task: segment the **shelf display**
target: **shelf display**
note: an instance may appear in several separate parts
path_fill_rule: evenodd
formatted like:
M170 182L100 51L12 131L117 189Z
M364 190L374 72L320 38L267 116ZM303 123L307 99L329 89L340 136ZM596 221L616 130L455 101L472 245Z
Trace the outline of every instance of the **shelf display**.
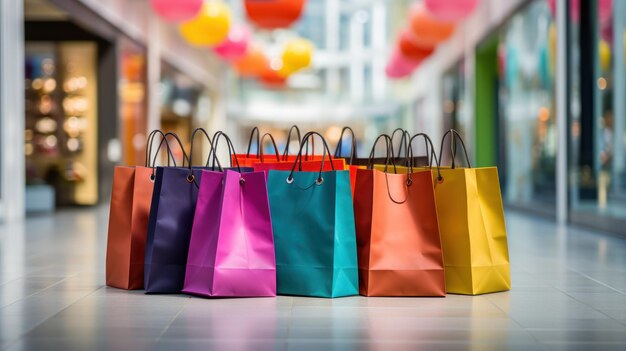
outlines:
M55 189L56 205L91 205L97 203L98 197L97 148L97 134L96 57L97 51L96 44L91 42L27 42L26 47L25 67L26 81L25 129L26 179L27 185L47 185Z

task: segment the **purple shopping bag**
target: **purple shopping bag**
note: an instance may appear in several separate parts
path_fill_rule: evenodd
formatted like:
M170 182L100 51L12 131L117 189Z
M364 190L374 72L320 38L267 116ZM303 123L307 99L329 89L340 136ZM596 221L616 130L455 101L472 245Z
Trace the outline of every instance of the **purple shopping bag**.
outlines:
M188 257L183 292L196 295L226 297L255 297L276 295L276 269L274 245L265 174L265 172L243 173L228 170L222 173L207 171L203 171L194 220Z
M182 290L191 231L195 210L198 189L193 182L188 181L190 174L188 168L157 167L148 227L144 268L144 285L146 293L176 293ZM202 171L195 168L192 172L195 181L201 181Z

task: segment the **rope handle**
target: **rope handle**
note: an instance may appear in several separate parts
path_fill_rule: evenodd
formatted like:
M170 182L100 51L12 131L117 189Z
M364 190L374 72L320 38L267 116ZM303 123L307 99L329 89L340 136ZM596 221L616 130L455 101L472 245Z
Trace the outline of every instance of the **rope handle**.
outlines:
M341 157L343 142L344 133L348 130L351 134L351 151L349 165L352 165L355 158L357 158L357 144L355 134L353 129L349 126L345 126L342 130L340 135L339 140L335 149L334 157L336 158Z
M307 132L304 136L300 148L293 165L290 173L286 180L287 184L292 184L294 181L294 177L293 177L297 163L301 164L299 170L302 171L302 151L309 139L311 139L315 136L319 136L322 141L324 146L322 159L319 172L318 177L314 183L316 185L321 185L324 180L322 174L324 168L324 164L327 154L328 156L332 171L335 171L333 161L330 150L326 141L324 137L320 133L316 132Z
M302 142L301 133L299 127L296 125L292 125L289 131L287 136L286 143L283 153L283 160L286 161L289 154L289 145L292 138L292 132L295 130L299 147L301 146Z
M460 134L455 129L450 129L443 135L440 147L439 160L439 166L441 166L444 143L446 137L451 136L451 141L450 139L451 144L450 148L451 154L451 168L455 169L456 150L457 146L456 144L457 140L461 143L466 160L468 168L472 168L470 160L467 151L467 149Z

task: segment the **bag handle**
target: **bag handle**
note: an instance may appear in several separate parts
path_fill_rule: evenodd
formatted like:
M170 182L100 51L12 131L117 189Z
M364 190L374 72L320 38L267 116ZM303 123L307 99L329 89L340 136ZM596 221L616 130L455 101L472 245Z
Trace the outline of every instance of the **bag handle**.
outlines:
M165 142L169 151L171 151L169 144L167 140L167 136L173 137L177 142L180 148L183 153L183 161L182 168L185 164L185 160L189 162L189 158L188 158L182 143L180 139L176 133L170 132L164 133L164 137L161 141L154 156L152 164L152 170L150 178L153 182L155 180L156 162L157 157L160 149L161 149L163 143ZM174 161L174 167L177 167L175 160Z
M260 133L259 129L256 125L252 130L250 136L247 150L246 154L246 158L249 158L253 139L255 134L256 134L257 153L257 157L259 156L260 142Z
M231 161L231 168L233 159L232 155L236 155L235 149L231 139L227 134L221 131L215 133L213 141L213 157L214 155L213 163L213 167L217 161L220 172L224 171L219 162L217 158L217 147L219 139L223 137L226 141L229 149L229 157ZM242 185L246 182L241 175L242 171L239 163L236 157L234 159L236 163L237 170L240 175L240 184Z
M204 128L196 128L192 133L190 143L190 151L189 155L191 161L192 159L194 145L194 141L197 133L199 132L203 134L206 138L209 143L210 149L208 158L214 153L213 147L213 143L210 137ZM194 183L199 189L199 186L195 180L195 176L192 169L192 164L193 163L189 162L188 167L189 173L186 180L190 183ZM208 160L207 158L207 164ZM219 166L219 161L218 164Z
M156 129L149 133L147 139L145 157L145 167L153 167L150 163L150 157L152 153L152 149L155 137L159 134L164 138L166 137L164 133L160 130ZM169 143L166 142L166 146L168 150L168 166L170 166L170 159L175 163L175 159L170 147L169 148Z
M357 158L357 144L355 134L352 128L348 126L346 126L342 129L339 140L336 147L334 155L335 158L341 157L343 142L344 133L348 130L351 134L351 151L349 165L352 165L355 158Z
M287 184L292 184L294 181L294 174L296 166L299 162L300 166L299 170L302 171L302 155L303 147L305 146L304 141L309 142L307 141L315 136L319 136L322 141L324 145L323 154L319 171L318 176L314 183L306 187L301 189L305 190L309 188L314 185L321 185L324 180L322 174L324 168L324 164L327 154L328 156L332 171L336 171L335 170L330 150L326 141L322 135L317 132L307 132L303 138L300 148L293 165L290 173L286 180Z
M266 133L261 137L259 146L260 154L260 160L262 164L264 161L264 149L263 147L265 143L265 138L268 137L274 147L276 159L279 162L281 160L276 142L273 136L269 133Z
M390 161L393 165L394 169L394 174L397 174L397 172L393 150L392 137L386 134L381 134L376 139L372 148L368 162L368 169L373 169L373 160L375 152L376 147L381 138L385 139L387 147L387 155L384 172L385 176L386 186L389 198L393 202L397 204L402 204L406 202L409 196L406 196L404 200L399 200L395 199L391 193L389 186L388 171L388 166ZM410 171L407 175L407 179L406 184L407 188L412 185L412 177Z
M450 130L446 132L442 138L440 149L439 158L439 163L443 162L442 161L442 157L444 144L445 139L450 135L451 139L451 148L450 146L452 162L451 163L451 168L455 170L456 146L456 141L459 140L463 149L467 164L467 168L472 168L470 160L468 156L467 149L464 143L460 134L454 129L450 129Z
M373 161L375 154L376 147L379 141L383 138L386 142L386 158L384 172L386 173L388 169L389 162L391 162L394 168L394 173L397 173L397 167L396 169L395 159L393 151L392 138L387 134L381 134L376 138L374 142L369 156L367 165L367 169L373 169Z
M292 138L292 133L295 129L298 143L300 148L302 142L301 133L299 127L296 125L292 125L289 131L287 136L286 143L283 153L283 160L286 161L289 154L289 145Z
M397 156L400 157L402 153L403 147L404 145L405 156L405 158L408 153L408 141L411 137L409 132L406 130L401 128L397 128L392 132L391 136L392 144L393 146L393 141L396 134L398 132L402 133L399 146L398 147L398 151Z
M427 134L423 133L417 133L409 139L408 149L411 156L407 156L409 169L409 174L413 173L414 161L412 146L413 141L417 138L423 137L425 142L427 155L429 150L429 144L430 146L429 166L432 170L432 162L434 158L437 171L437 181L442 179L440 167L439 162L436 155L434 145L431 139Z

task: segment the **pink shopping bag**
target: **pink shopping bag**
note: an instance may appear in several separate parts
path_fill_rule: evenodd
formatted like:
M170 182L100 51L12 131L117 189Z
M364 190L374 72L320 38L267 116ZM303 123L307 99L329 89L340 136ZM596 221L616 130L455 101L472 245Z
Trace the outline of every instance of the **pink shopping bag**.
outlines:
M276 295L276 267L273 236L265 174L261 172L243 173L227 170L223 172L203 171L202 173L190 243L183 292L196 295L211 297L256 297Z

